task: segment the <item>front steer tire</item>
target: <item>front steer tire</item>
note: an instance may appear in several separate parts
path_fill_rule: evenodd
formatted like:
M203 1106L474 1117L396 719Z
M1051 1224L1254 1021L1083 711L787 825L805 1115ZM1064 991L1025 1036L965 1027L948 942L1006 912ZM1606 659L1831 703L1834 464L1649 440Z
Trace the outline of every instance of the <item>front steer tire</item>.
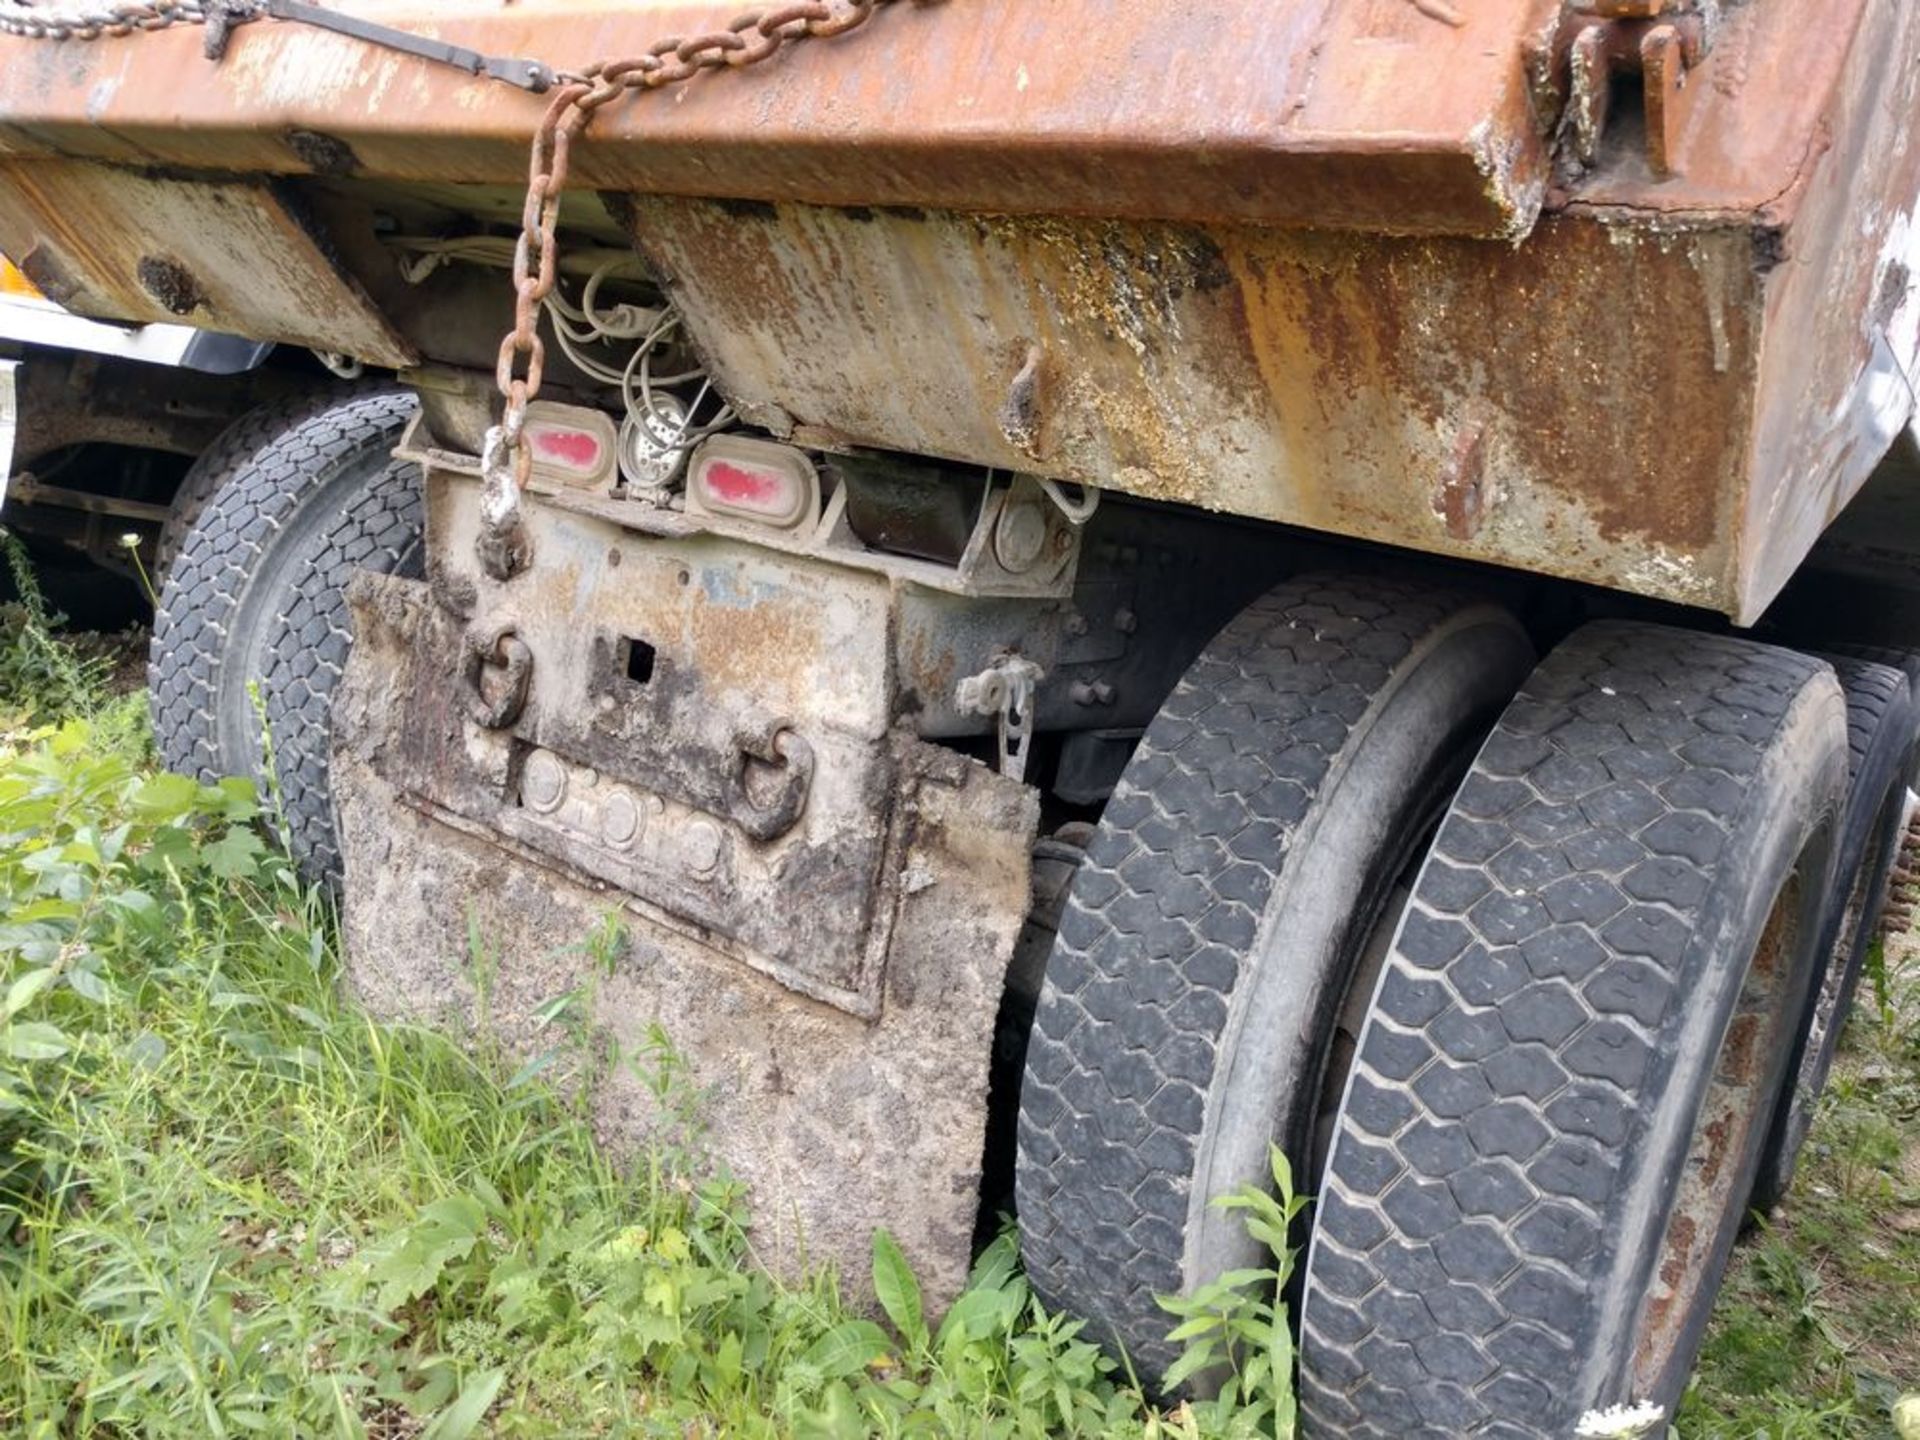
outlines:
M1305 1183L1343 1006L1395 884L1419 851L1481 738L1531 666L1534 652L1519 625L1497 606L1446 590L1381 580L1317 576L1286 583L1248 608L1210 643L1151 723L1111 798L1078 868L1045 975L1020 1092L1016 1197L1027 1275L1046 1304L1078 1314L1154 1384L1178 1355L1158 1295L1182 1294L1261 1257L1241 1225L1209 1203L1250 1183L1270 1183L1268 1145L1290 1151Z
M359 395L296 417L272 441L252 446L230 475L209 495L186 534L161 592L150 653L149 682L156 742L167 767L203 779L237 774L257 779L284 820L294 860L309 880L337 880L339 859L328 778L329 706L350 646L344 588L355 569L400 573L418 568L422 522L421 480L418 468L391 455L416 403L404 392ZM275 764L270 777L264 764L269 738Z
M1588 1410L1649 1401L1671 1414L1686 1382L1758 1165L1813 969L1847 759L1844 701L1828 666L1790 651L1647 625L1600 623L1581 630L1542 663L1488 740L1438 833L1380 979L1350 1080L1317 1208L1304 1279L1300 1393L1307 1434L1320 1437L1569 1436Z

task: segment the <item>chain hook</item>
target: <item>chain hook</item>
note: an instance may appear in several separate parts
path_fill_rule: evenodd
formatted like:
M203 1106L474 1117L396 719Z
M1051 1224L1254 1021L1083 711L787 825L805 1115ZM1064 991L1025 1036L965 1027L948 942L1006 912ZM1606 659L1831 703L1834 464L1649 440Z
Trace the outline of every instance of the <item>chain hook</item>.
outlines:
M476 553L484 572L497 581L507 581L528 567L532 554L522 511L521 496L531 459L519 444L519 423L524 421L524 407L509 416L509 423L490 427L484 438L481 465L482 482L480 533L476 543Z

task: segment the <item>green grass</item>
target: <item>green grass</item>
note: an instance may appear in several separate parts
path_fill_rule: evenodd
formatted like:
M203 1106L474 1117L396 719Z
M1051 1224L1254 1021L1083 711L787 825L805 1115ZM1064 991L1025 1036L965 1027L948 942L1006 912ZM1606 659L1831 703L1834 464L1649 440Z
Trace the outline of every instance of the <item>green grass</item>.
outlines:
M849 1312L831 1274L786 1287L751 1265L751 1229L737 1189L661 1150L622 1170L594 1144L585 1108L543 1078L600 1064L578 1053L511 1071L491 1046L371 1020L340 987L328 911L262 838L250 785L203 786L153 769L135 697L110 702L89 682L49 707L16 689L0 705L0 1434L30 1436L758 1435L1226 1435L1287 1433L1288 1332L1273 1304L1275 1270L1215 1288L1171 1315L1204 1365L1228 1378L1220 1400L1157 1414L1070 1321L1043 1313L1019 1274L1010 1233L986 1251L962 1299L933 1326L909 1270L886 1236L876 1238L872 1280L885 1316ZM1257 1233L1285 1234L1284 1190L1237 1199ZM669 1092L680 1067L658 1043L629 1060ZM580 1045L556 996L555 1048ZM55 707L81 713L49 729L35 715Z
M48 639L49 617L30 600L0 639L0 1435L35 1437L755 1435L1284 1435L1290 1432L1289 1341L1270 1297L1276 1269L1209 1290L1171 1315L1195 1365L1230 1377L1219 1400L1161 1413L1066 1320L1043 1313L1019 1275L1011 1235L985 1252L966 1296L935 1326L891 1243L877 1239L871 1278L885 1315L850 1312L832 1275L783 1286L752 1266L751 1223L737 1189L661 1149L622 1169L595 1144L582 1103L546 1078L594 1071L562 996L551 1006L556 1064L512 1067L491 1046L370 1020L340 988L329 912L264 840L248 786L203 786L155 772L137 698L104 693L106 666ZM1897 969L1884 1000L1860 1018L1793 1202L1740 1256L1678 1433L1688 1436L1891 1436L1894 1398L1920 1387L1920 1095L1920 993ZM1255 1234L1277 1241L1297 1203L1282 1192L1236 1199ZM680 1067L657 1042L622 1060L670 1095Z
M1679 1429L1686 1436L1791 1440L1895 1440L1892 1409L1902 1395L1920 1393L1920 961L1920 949L1911 937L1892 942L1876 985L1869 984L1843 1038L1843 1051L1787 1203L1737 1252Z

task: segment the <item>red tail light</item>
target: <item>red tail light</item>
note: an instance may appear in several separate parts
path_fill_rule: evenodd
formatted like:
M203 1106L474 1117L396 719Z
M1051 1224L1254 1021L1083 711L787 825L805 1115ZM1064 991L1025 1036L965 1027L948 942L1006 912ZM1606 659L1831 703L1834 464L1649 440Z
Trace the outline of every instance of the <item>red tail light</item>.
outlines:
M736 436L719 436L706 441L695 453L690 464L687 491L687 513L736 518L786 530L817 522L820 510L820 489L817 471L804 453L785 445Z
M571 487L590 489L611 483L617 465L617 432L611 420L599 412L583 408L537 402L529 407L524 435L535 471Z

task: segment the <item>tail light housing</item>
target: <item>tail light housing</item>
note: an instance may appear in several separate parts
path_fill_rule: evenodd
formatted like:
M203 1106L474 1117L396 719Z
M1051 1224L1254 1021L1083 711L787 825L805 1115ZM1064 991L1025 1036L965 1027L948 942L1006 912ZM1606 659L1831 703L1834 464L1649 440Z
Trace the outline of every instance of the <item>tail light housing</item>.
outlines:
M523 434L535 475L577 489L610 488L618 467L617 430L611 418L593 409L535 401L528 409Z
M821 510L821 489L817 469L803 452L783 444L727 434L706 440L694 453L689 466L686 494L686 513L743 521L784 530L796 530L817 525Z

